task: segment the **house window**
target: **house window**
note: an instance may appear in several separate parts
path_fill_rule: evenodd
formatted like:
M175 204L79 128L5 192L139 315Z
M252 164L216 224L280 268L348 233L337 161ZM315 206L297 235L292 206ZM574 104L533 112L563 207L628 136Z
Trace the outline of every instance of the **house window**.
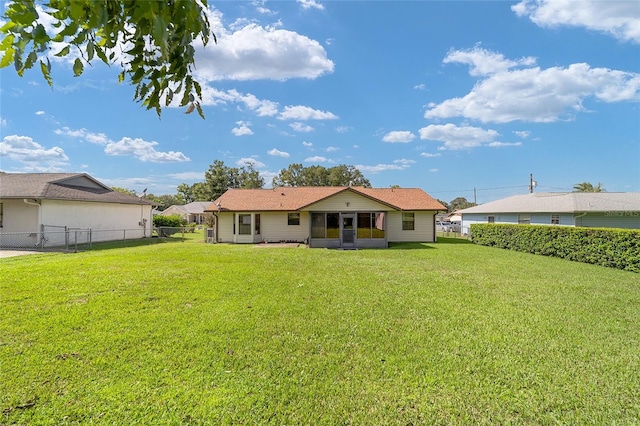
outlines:
M260 234L260 214L255 214L255 234L258 235Z
M297 213L288 213L288 225L300 225L300 213L299 213L295 212Z
M495 223L495 216L488 216L487 218L487 222L490 223Z
M251 233L251 214L239 214L239 234L242 235L250 235Z
M560 215L558 214L552 214L551 217L551 224L554 225L559 225L560 223Z
M411 212L412 213L407 213L403 212L402 215L402 230L415 230L415 214Z
M370 239L371 237L371 213L357 213L357 239L363 239L365 238Z
M531 216L528 214L519 214L518 217L518 224L530 224L531 220Z

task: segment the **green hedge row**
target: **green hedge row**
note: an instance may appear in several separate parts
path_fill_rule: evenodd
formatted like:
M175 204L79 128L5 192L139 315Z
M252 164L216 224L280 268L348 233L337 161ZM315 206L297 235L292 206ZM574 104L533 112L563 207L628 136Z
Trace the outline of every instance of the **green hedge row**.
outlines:
M493 224L471 224L471 238L474 243L478 244L549 256L559 257L565 259L631 271L640 272L640 230L531 225Z

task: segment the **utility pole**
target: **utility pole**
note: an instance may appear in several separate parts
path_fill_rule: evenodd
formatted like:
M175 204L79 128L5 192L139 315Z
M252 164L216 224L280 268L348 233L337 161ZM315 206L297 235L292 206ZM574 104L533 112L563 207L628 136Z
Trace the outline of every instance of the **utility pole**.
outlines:
M537 186L537 182L533 180L533 176L534 175L530 174L530 180L529 189L529 193L533 193L533 188Z
M477 204L477 198L476 189L474 186L474 204Z

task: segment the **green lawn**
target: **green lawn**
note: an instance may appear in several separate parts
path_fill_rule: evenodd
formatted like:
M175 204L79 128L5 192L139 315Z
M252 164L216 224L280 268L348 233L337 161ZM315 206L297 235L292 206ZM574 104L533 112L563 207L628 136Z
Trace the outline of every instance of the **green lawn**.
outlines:
M98 250L72 254L49 254L0 259L0 424L281 424L402 424L640 424L640 274L474 245L462 239L440 239L440 243L399 245L386 250L346 251L203 244L197 234L188 241Z

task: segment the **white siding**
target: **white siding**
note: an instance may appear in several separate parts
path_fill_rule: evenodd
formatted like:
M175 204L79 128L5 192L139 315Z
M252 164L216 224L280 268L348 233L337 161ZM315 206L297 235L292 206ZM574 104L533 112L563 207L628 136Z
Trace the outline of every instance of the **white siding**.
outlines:
M233 235L233 213L222 213L218 214L218 242L231 243L258 243L262 241L268 242L291 241L297 241L302 242L308 239L309 235L309 212L300 212L300 225L288 225L288 212L256 212L252 214L260 214L260 234L256 235L237 235L238 223L236 225L236 235ZM255 215L252 218L252 232L255 232ZM238 214L236 214L236 223L238 218Z
M345 212L368 211L386 211L390 209L390 207L350 191L345 191L313 204L303 209L303 211Z
M288 225L288 212L261 212L261 231L262 239L267 242L288 241L303 241L309 238L310 227L309 222L309 212L300 212L300 225Z
M640 212L614 212L600 213L590 213L585 216L578 218L578 226L609 228L623 228L640 229Z
M402 212L387 212L387 238L388 242L435 242L435 236L434 232L435 224L435 212L431 211L427 212L419 211L415 212L415 229L412 231L402 230Z

